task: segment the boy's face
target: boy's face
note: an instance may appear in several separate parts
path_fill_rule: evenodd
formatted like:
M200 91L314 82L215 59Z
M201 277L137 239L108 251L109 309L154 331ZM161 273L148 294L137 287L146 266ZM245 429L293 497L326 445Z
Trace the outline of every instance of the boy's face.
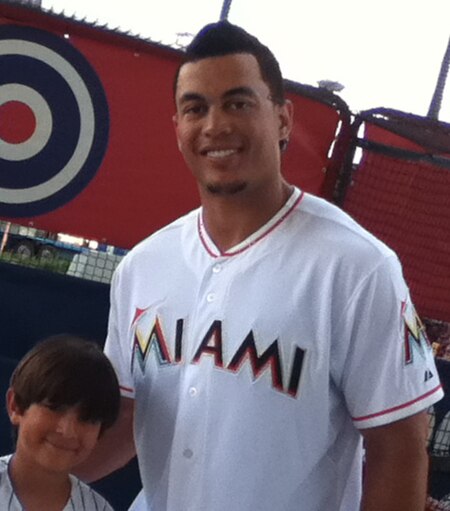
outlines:
M61 410L53 410L42 404L33 404L22 414L17 408L14 401L14 393L10 390L8 394L8 410L12 424L19 428L16 452L16 456L21 456L23 460L31 464L37 465L41 468L53 472L68 472L87 458L96 444L100 433L101 422L95 423L80 421L78 407L72 407Z

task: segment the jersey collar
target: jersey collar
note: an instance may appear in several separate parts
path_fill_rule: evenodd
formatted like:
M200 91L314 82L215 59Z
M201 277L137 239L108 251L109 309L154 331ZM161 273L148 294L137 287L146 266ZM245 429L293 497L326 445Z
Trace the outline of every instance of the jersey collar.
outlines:
M197 219L197 225L199 237L204 247L210 256L215 258L220 257L237 255L243 252L264 238L275 229L284 221L300 202L305 194L294 186L294 190L282 208L264 225L246 239L225 252L221 252L216 246L209 236L204 225L202 211L202 207L199 211Z

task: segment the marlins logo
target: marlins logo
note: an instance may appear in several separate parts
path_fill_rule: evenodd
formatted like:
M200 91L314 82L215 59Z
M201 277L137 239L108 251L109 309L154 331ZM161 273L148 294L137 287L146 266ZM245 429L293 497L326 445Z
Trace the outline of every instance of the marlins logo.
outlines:
M70 201L85 188L97 172L105 154L109 135L109 113L105 94L99 78L84 56L62 36L29 27L2 24L0 28L0 215L15 217L33 216L48 212Z
M210 325L206 328L203 336L194 340L195 346L195 353L186 361L183 347L185 331L185 319L177 319L168 330L169 334L165 333L163 327L162 312L156 314L150 310L136 309L135 315L132 325L134 333L131 372L135 372L136 360L142 374L145 373L147 362L152 352L159 366L164 366L187 363L201 367L203 359L210 357L217 369L228 371L234 374L239 373L244 364L249 367L254 381L259 380L263 373L269 373L272 386L277 391L295 398L299 390L305 355L305 350L295 345L290 359L285 365L283 361L278 338L272 341L262 349L261 344L252 331L243 334L241 342L236 351L229 360L224 360L224 344L227 340L223 335L223 326L221 320L213 320Z
M159 317L156 316L154 324L149 334L145 336L137 327L135 331L132 362L131 370L133 371L134 367L134 362L137 358L142 372L145 371L146 360L151 350L154 349L159 363L161 366L172 362L169 353Z
M405 327L405 364L411 364L414 360L414 353L416 352L421 356L425 358L427 351L431 351L431 345L427 337L424 325L417 314L414 307L410 301L405 301L402 305L402 311Z

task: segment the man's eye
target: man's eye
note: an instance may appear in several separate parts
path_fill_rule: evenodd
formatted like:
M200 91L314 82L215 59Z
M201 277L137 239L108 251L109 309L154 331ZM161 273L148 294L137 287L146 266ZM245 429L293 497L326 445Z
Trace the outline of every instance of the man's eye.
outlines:
M205 112L206 109L204 105L189 105L191 106L186 106L183 110L183 114L186 115L199 115Z
M252 105L249 101L243 100L235 100L231 102L230 102L228 106L230 110L238 111L242 111L249 110L252 106Z

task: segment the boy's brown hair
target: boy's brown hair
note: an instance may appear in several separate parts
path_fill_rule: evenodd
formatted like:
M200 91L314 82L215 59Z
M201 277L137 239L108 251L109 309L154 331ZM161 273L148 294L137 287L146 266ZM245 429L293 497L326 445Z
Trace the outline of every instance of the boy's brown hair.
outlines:
M116 375L112 365L96 343L72 335L60 334L49 338L37 344L19 363L11 377L10 386L14 393L16 405L22 414L33 404L40 404L56 410L63 410L68 407L79 406L80 420L88 422L101 422L101 433L113 424L118 417L120 402L120 391Z

